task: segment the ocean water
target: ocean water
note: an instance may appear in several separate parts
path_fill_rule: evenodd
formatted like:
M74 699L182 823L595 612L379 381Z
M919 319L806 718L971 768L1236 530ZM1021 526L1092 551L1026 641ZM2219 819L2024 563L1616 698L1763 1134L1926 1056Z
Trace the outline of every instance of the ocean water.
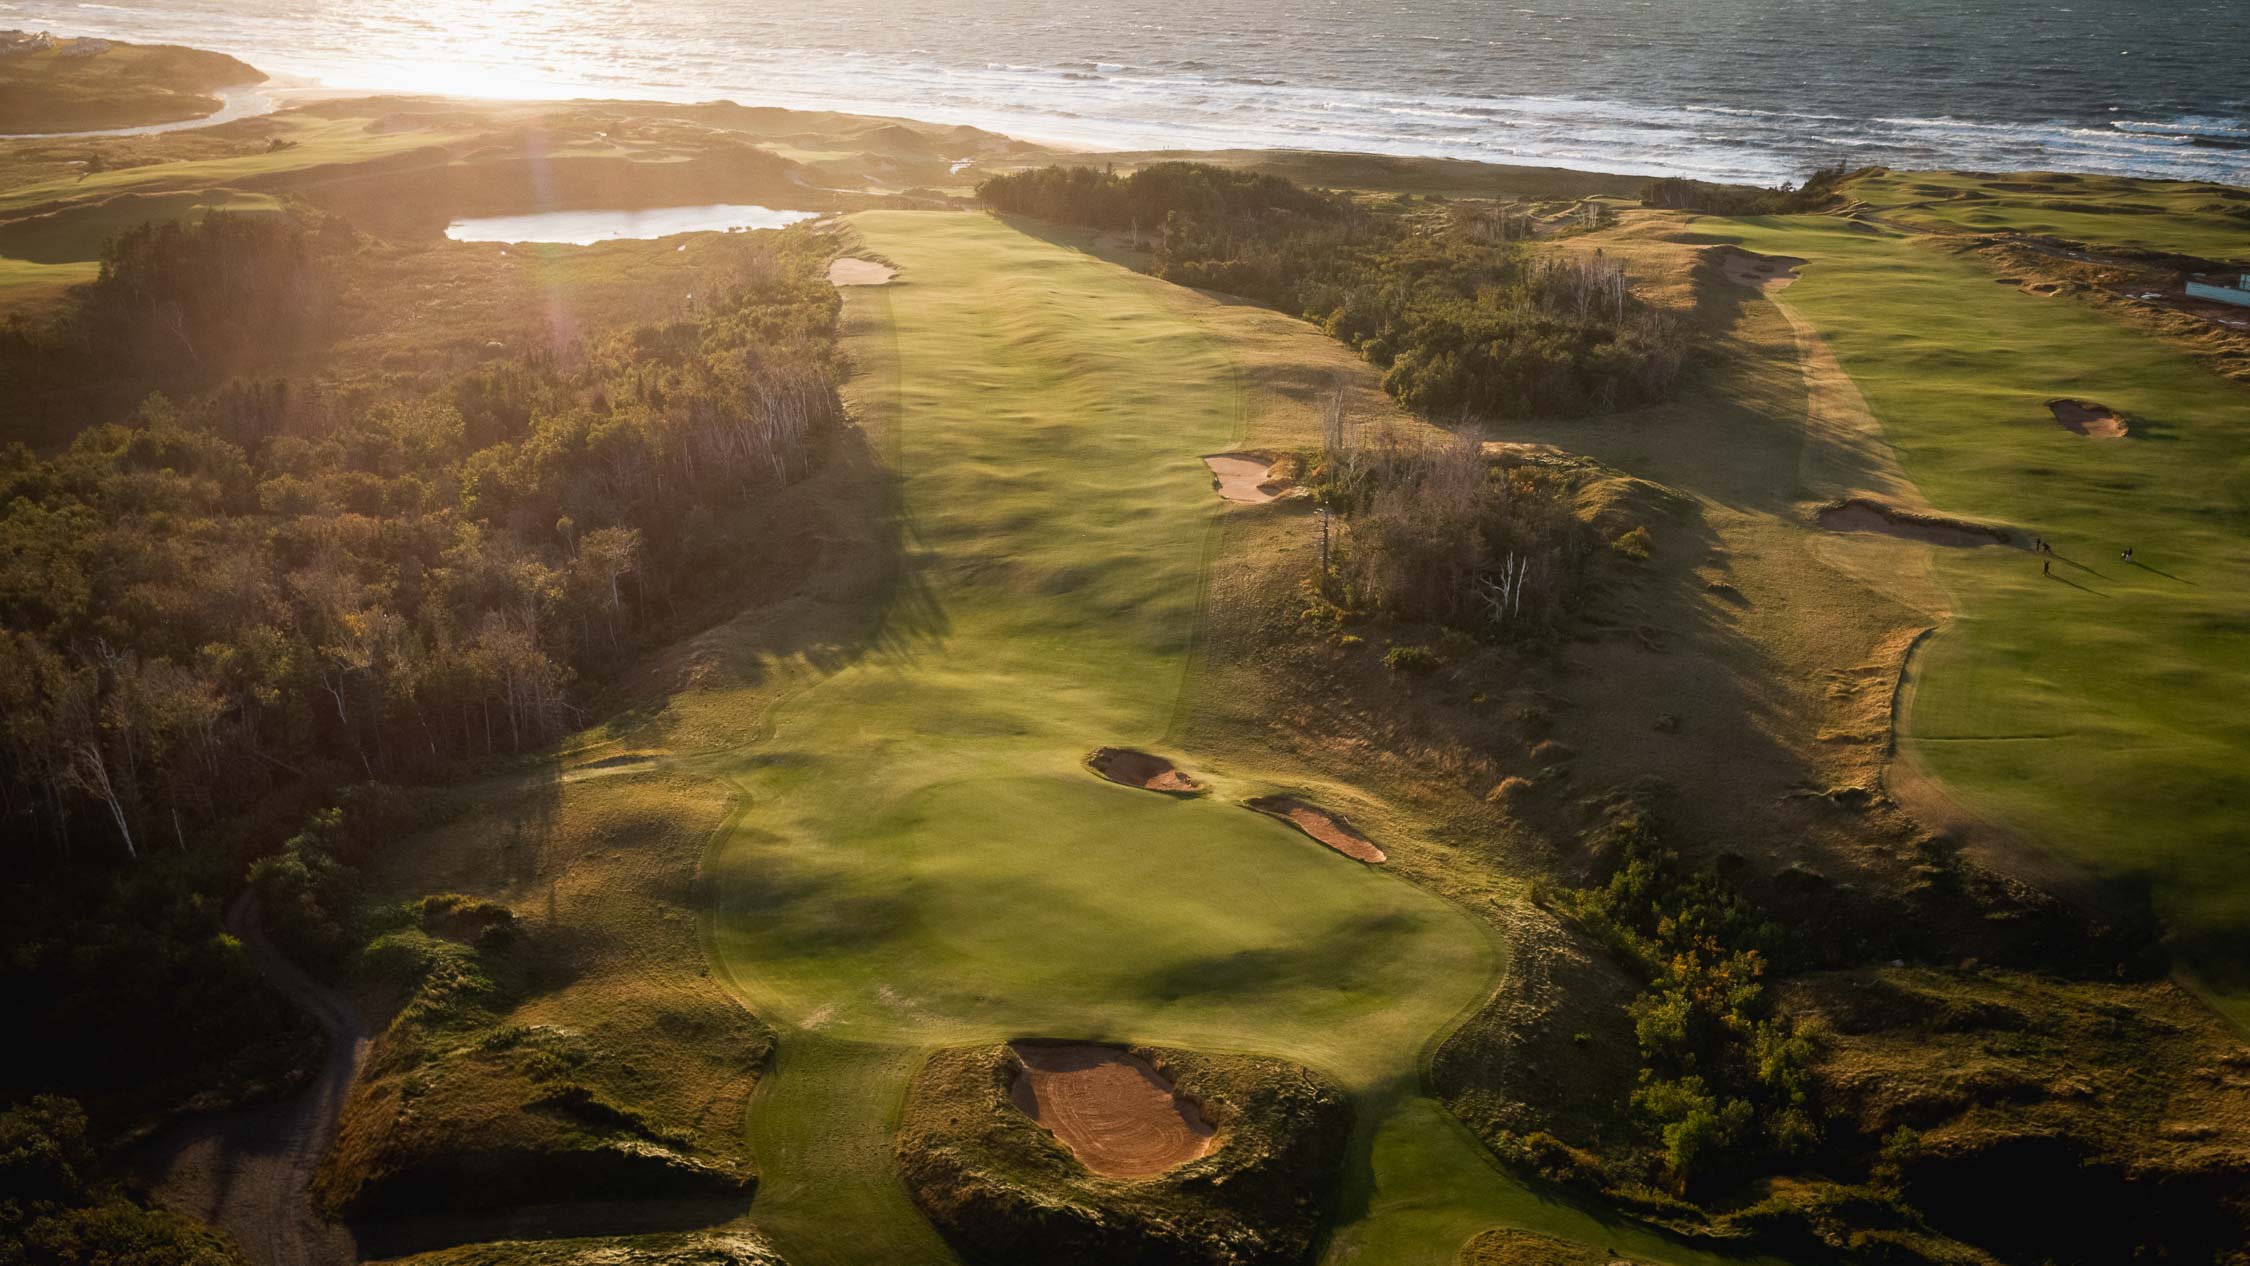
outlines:
M626 96L843 109L972 124L1042 140L1115 148L1277 146L1438 155L1628 172L1774 182L1832 161L1997 170L2035 168L2250 182L2250 0L1000 0L0 0L0 25L211 46L273 72L334 86L510 97Z
M691 232L775 229L819 216L819 212L771 209L751 204L715 204L638 210L572 210L453 220L445 234L456 241L517 243L522 242L586 245L615 240L656 238Z

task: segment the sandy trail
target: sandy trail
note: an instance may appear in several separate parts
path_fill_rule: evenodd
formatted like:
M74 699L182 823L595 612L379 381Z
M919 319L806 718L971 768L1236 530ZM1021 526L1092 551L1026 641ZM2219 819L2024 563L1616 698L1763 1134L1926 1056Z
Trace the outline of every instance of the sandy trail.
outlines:
M2080 436L2091 438L2123 438L2129 432L2125 422L2110 408L2093 402L2071 399L2057 399L2049 402L2048 406L2058 425Z
M341 1108L369 1046L370 1036L349 1001L292 965L264 936L253 897L247 892L230 907L225 925L243 944L257 970L295 1005L313 1014L327 1037L327 1055L313 1084L288 1100L181 1121L138 1147L132 1167L136 1177L161 1202L215 1224L231 1235L256 1266L343 1266L361 1259L351 1230L318 1217L311 1202L311 1179L334 1135Z
M1288 822L1308 836L1341 854L1369 864L1379 864L1386 861L1385 853L1341 816L1308 802L1287 796L1267 796L1246 801L1249 808Z
M1268 488L1271 460L1254 454L1231 453L1204 457L1204 461L1213 473L1219 494L1224 500L1248 504L1268 503L1276 499L1277 493Z
M1010 1089L1017 1108L1051 1131L1092 1172L1110 1177L1141 1178L1153 1176L1207 1154L1213 1148L1215 1131L1194 1104L1180 1097L1152 1065L1128 1052L1105 1046L1015 1043L1013 1049L1025 1067Z
M828 271L828 278L831 284L838 287L887 285L897 274L898 269L872 260L852 258L840 258L831 262Z

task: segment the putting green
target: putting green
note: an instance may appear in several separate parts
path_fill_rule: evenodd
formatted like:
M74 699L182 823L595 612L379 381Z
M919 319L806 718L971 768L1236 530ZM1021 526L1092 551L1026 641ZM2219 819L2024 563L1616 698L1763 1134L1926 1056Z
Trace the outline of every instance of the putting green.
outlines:
M761 739L715 769L741 788L741 807L708 858L717 967L782 1041L750 1115L751 1144L764 1178L751 1216L793 1264L952 1262L897 1181L889 1148L907 1078L936 1046L1032 1035L1148 1042L1277 1055L1324 1070L1354 1093L1360 1122L1333 1256L1388 1263L1450 1262L1471 1233L1499 1223L1531 1226L1665 1260L1699 1260L1656 1237L1606 1225L1515 1187L1419 1087L1422 1052L1494 987L1503 955L1487 929L1448 903L1217 796L1182 801L1098 781L1077 763L1102 743L1164 747L1179 707L1221 505L1198 458L1236 440L1249 404L1227 347L1164 285L973 215L885 212L852 217L870 250L904 266L899 284L851 294L859 361L890 367L859 401L899 473L909 570L871 655L801 684L767 720ZM1258 782L1258 752L1195 753L1231 784Z
M1906 470L1939 510L2001 521L2054 542L2053 576L2042 575L2042 557L2015 550L1937 550L1936 567L1955 615L1918 657L1901 750L1936 773L1964 803L2105 877L2148 881L2191 963L2240 980L2242 933L2250 928L2250 835L2241 811L2250 796L2250 467L2250 394L2163 343L2068 301L2024 294L1926 240L1862 231L1830 217L1698 222L1707 231L1723 224L1749 248L1810 260L1782 300L1817 325L1880 419ZM2060 396L2099 401L2124 415L2133 433L2127 439L2086 439L2056 425L2045 403Z

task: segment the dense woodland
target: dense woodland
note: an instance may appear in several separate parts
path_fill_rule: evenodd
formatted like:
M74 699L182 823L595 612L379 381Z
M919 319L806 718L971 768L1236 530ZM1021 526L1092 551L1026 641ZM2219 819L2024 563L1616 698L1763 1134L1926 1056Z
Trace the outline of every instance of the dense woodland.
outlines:
M760 504L809 467L839 416L835 294L824 278L825 247L805 232L731 236L678 318L497 351L449 380L340 391L316 377L239 373L317 340L345 268L364 267L349 226L316 218L211 216L194 226L135 230L111 245L101 277L51 320L9 328L1 360L28 402L66 374L165 390L53 452L0 449L0 799L15 857L0 909L14 930L0 988L44 1038L0 1085L7 1101L35 1088L80 1096L105 1137L171 1110L195 1092L221 1101L281 1085L319 1044L302 1019L260 986L220 917L254 855L276 936L317 966L347 879L330 864L353 833L323 808L342 796L359 831L386 822L368 788L441 777L467 763L535 750L586 718L595 691L641 649L700 615L695 580L739 574L757 555Z
M1083 167L1054 167L996 175L978 185L978 198L996 210L1115 232L1151 242L1155 274L1177 283L1243 295L1315 322L1383 368L1385 389L1410 408L1441 419L1570 414L1642 405L1662 398L1677 379L1689 352L1689 335L1678 322L1635 298L1616 264L1597 257L1564 257L1524 240L1521 213L1489 204L1405 200L1366 201L1308 190L1281 179L1197 164L1166 163L1122 175Z

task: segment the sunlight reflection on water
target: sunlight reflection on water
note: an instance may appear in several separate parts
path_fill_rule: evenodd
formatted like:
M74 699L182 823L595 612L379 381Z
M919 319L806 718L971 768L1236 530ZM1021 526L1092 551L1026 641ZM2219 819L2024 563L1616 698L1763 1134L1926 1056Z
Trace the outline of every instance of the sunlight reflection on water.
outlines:
M464 242L526 242L584 245L613 240L658 238L683 233L745 229L776 229L819 216L820 212L772 209L748 204L715 204L635 210L565 210L519 215L455 220L446 229L447 237Z

